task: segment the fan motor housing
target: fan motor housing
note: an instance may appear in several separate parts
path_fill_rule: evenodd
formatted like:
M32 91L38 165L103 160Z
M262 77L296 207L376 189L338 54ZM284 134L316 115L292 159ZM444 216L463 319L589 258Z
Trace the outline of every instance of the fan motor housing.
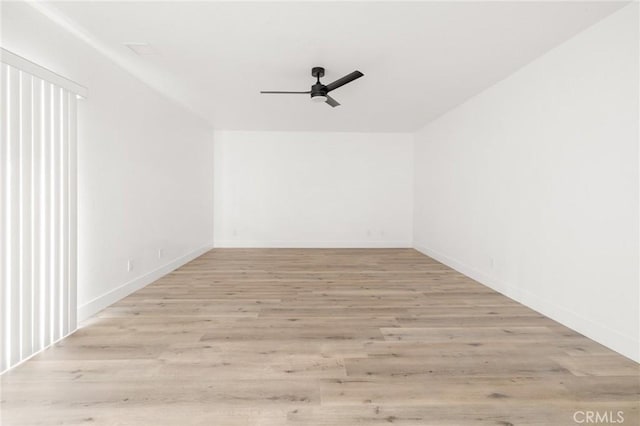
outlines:
M328 92L326 86L320 83L315 83L311 88L311 97L320 96L326 96Z

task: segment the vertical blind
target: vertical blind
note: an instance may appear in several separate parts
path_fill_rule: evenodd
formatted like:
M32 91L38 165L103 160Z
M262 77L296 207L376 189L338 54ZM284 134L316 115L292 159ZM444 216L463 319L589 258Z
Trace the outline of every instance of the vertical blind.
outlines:
M3 372L75 330L76 323L76 96L85 94L80 86L3 49L1 62L0 113L0 372Z

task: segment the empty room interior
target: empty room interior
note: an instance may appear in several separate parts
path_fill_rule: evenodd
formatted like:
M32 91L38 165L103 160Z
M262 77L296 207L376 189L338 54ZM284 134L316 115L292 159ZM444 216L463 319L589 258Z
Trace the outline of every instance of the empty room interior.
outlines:
M31 1L13 0L0 2L0 424L4 426L95 425L335 426L358 425L445 426L491 426L640 425L640 99L639 7L638 1Z

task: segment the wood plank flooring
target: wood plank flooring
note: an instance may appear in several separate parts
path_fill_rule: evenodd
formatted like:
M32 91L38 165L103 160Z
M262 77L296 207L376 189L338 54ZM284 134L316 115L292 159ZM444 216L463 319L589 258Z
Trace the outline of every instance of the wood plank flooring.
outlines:
M411 249L215 249L96 315L70 337L1 377L1 425L217 425L221 426L324 425L456 425L576 425L574 411L606 413L609 422L581 423L639 425L640 375L639 365ZM625 423L609 421L621 411Z

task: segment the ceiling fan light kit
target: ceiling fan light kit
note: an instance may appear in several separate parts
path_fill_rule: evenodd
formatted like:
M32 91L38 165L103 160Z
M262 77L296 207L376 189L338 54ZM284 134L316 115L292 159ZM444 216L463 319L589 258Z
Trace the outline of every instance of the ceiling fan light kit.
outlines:
M320 82L320 78L324 76L326 70L322 67L313 67L311 72L312 76L316 78L316 83L311 86L311 90L298 92L290 91L261 91L260 94L309 94L312 102L319 103L323 102L335 108L341 104L328 95L328 93L365 75L359 71L355 71L327 85L325 85Z

